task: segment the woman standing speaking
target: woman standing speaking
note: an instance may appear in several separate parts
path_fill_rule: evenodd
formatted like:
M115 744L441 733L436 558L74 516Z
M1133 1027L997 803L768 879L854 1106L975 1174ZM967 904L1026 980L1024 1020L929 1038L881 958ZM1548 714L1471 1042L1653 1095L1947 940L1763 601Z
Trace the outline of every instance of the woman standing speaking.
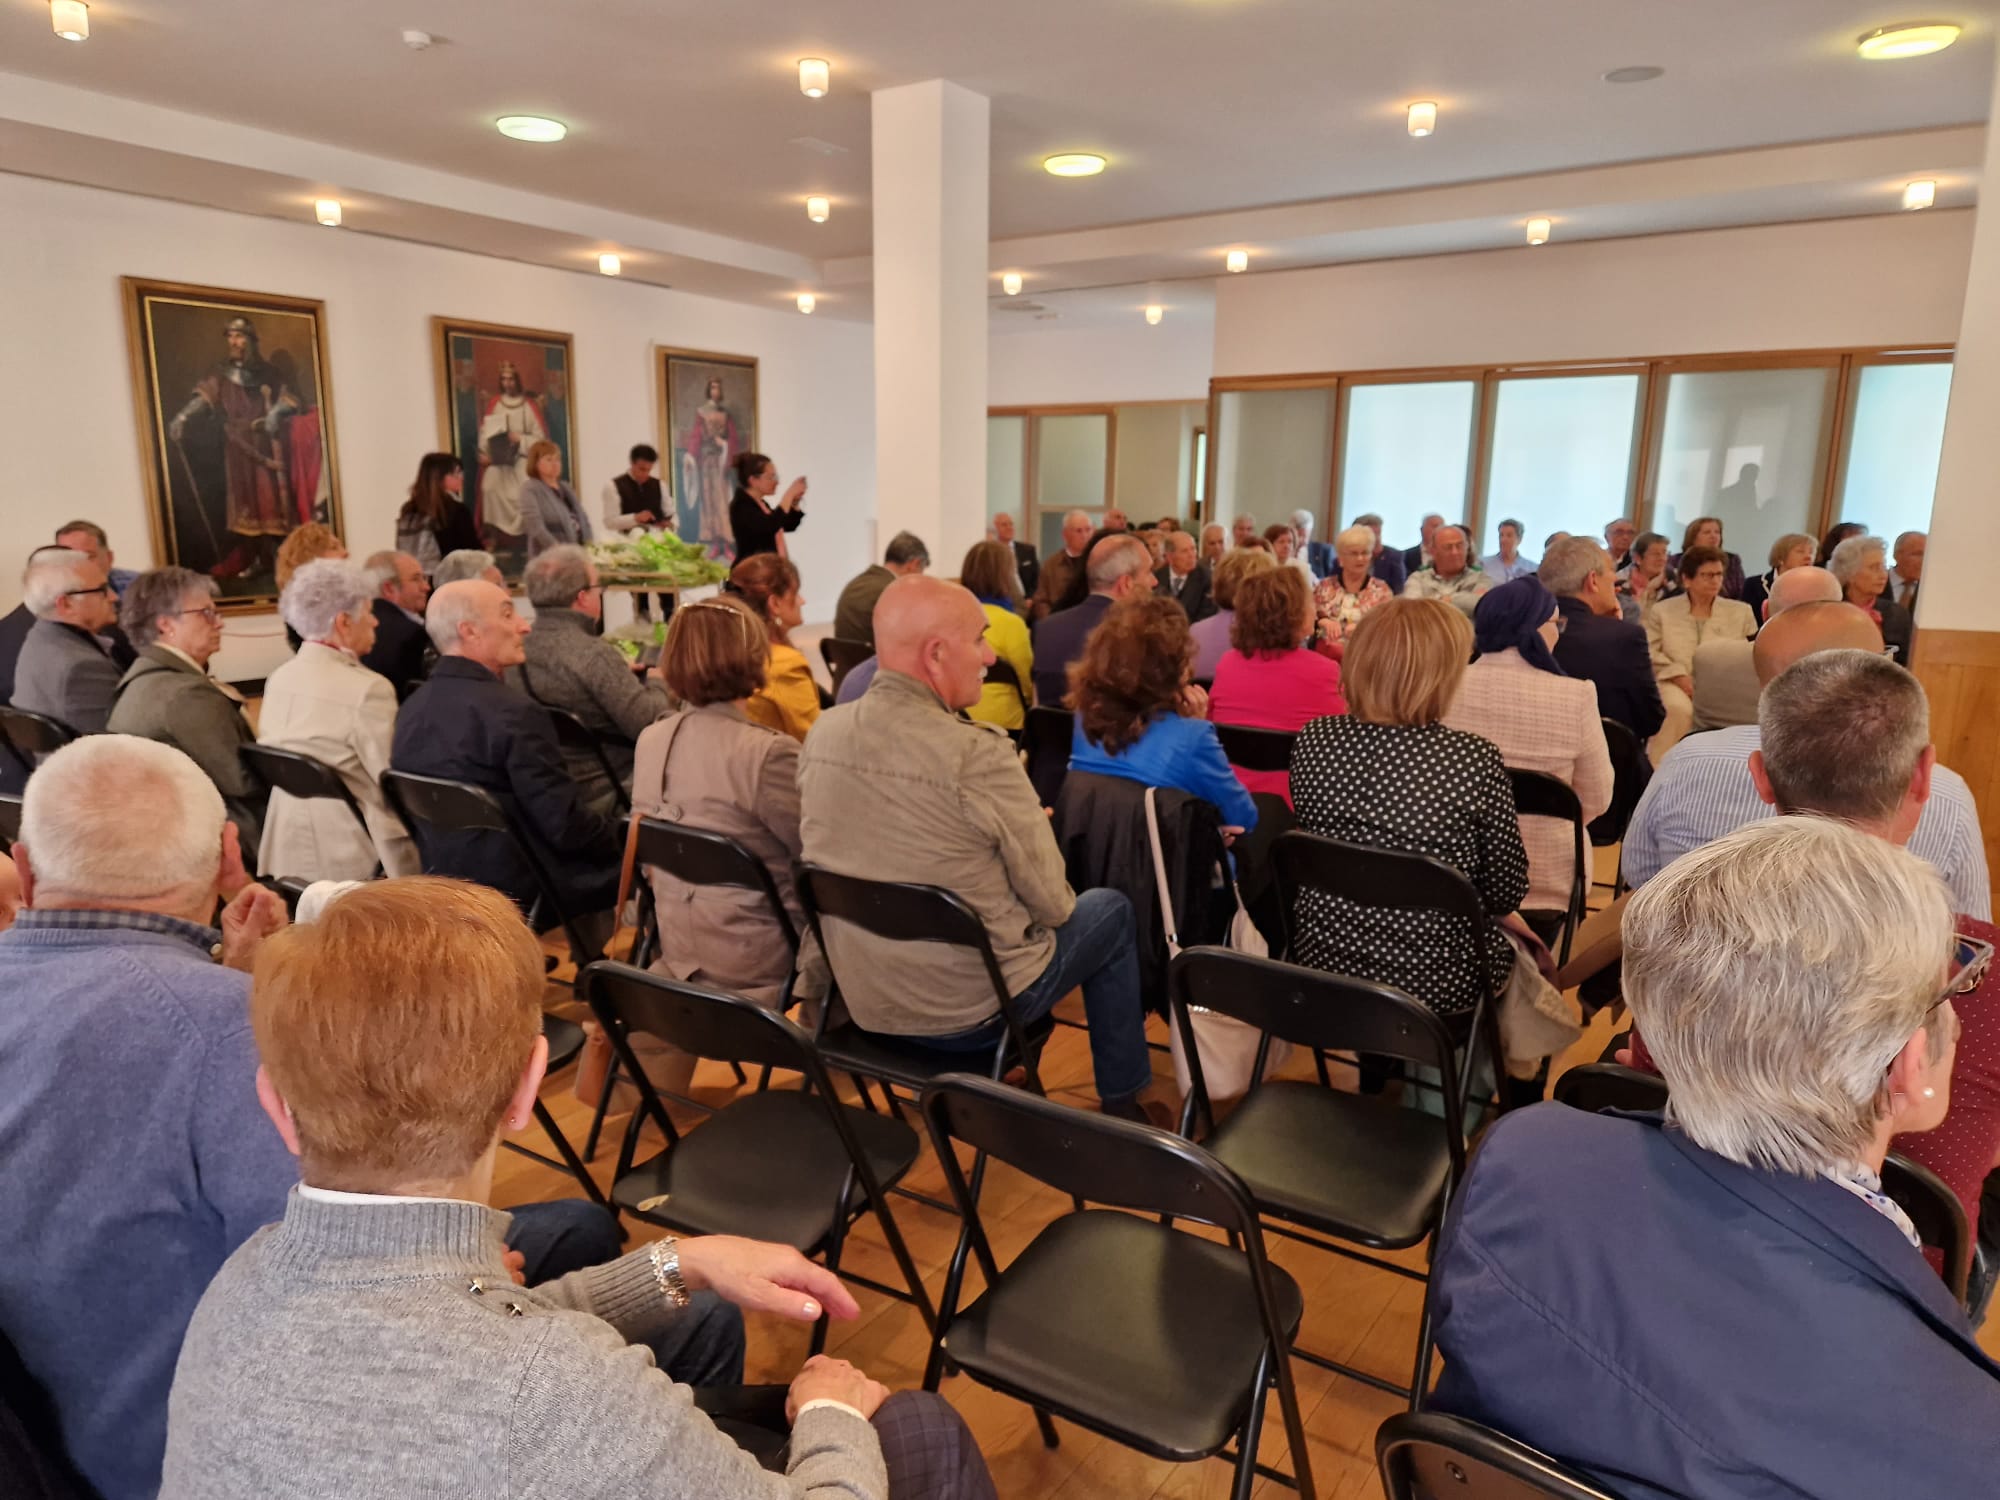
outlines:
M737 487L730 508L730 521L738 561L762 553L786 553L784 534L796 530L804 518L801 506L808 486L805 477L794 479L775 508L769 499L777 490L779 476L771 459L759 453L745 452L732 461Z

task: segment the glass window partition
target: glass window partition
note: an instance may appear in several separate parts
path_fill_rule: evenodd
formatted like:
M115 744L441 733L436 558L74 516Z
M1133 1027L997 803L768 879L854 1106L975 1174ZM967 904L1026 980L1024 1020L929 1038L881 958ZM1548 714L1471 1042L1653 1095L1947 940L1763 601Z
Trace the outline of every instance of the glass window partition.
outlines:
M1854 372L1845 453L1833 518L1858 522L1892 541L1900 531L1928 531L1936 483L1953 368L1949 362L1902 362L1863 365Z
M987 452L987 490L986 513L989 528L995 515L1005 511L1014 517L1019 538L1026 540L1031 531L1025 514L1027 417L1020 415L993 415L988 417Z
M1041 556L1061 547L1062 516L1074 508L1090 512L1096 525L1105 507L1112 441L1112 418L1109 412L1073 414L1039 414L1035 415L1034 463L1037 522L1035 530Z
M1628 512L1643 378L1634 372L1576 376L1502 378L1495 383L1493 423L1487 462L1482 555L1497 553L1499 522L1518 519L1525 529L1520 551L1529 558L1539 559L1547 537L1558 531L1596 538L1610 520Z
M1209 518L1229 527L1240 513L1253 516L1260 529L1301 508L1323 517L1326 508L1333 451L1333 390L1328 386L1306 388L1222 392L1218 405L1215 502Z
M1455 523L1469 519L1468 485L1478 384L1472 380L1349 385L1345 390L1338 531L1359 515L1372 513L1382 517L1384 544L1401 548L1417 542L1423 515L1434 512Z

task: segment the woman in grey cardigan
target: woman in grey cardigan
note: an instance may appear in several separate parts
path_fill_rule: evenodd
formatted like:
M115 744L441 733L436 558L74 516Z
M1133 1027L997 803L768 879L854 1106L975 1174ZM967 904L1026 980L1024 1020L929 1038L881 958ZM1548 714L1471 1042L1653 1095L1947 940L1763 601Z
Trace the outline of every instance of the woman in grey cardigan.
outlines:
M553 441L543 440L531 445L527 455L528 478L522 485L519 496L528 556L531 560L549 547L565 543L582 544L592 540L592 527L575 491L562 478L563 457L560 448Z
M637 1341L670 1333L693 1292L802 1321L857 1315L856 1304L833 1275L787 1247L722 1236L660 1241L615 1261L528 1289L513 1283L501 1238L507 1216L485 1206L501 1131L528 1123L548 1058L541 1030L542 965L538 943L504 895L469 883L419 877L369 883L334 900L319 919L266 940L251 995L260 1100L303 1173L280 1222L260 1230L225 1263L199 1304L181 1350L170 1406L162 1500L368 1495L373 1500L478 1494L520 1500L620 1500L671 1494L733 1500L887 1500L895 1472L898 1499L991 1500L994 1487L962 1421L934 1394L889 1392L843 1360L815 1356L790 1384L787 1472L771 1472L724 1434Z

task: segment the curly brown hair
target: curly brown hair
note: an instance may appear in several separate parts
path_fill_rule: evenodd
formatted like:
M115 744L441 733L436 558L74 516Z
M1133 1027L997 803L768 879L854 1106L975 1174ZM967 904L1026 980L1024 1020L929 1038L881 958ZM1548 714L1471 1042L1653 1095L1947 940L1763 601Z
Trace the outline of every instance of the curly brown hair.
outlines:
M788 632L778 624L770 606L774 598L796 593L800 586L800 576L795 566L776 553L759 553L738 563L732 571L725 585L726 591L743 599L765 624L773 642L789 644Z
M1186 682L1195 650L1185 612L1174 599L1149 594L1128 597L1114 605L1087 640L1082 658L1069 667L1067 705L1073 709L1087 739L1115 755L1139 740L1157 713L1174 708Z
M1299 569L1288 567L1274 567L1253 574L1238 585L1230 631L1230 643L1242 656L1280 655L1298 648L1302 639L1301 623L1305 618L1312 595Z

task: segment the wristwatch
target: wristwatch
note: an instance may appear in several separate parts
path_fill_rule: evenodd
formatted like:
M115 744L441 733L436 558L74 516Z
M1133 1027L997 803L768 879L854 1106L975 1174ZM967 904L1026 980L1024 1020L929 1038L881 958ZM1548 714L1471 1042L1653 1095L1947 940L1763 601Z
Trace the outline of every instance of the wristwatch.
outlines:
M689 1305L690 1297L681 1273L677 1238L667 1236L650 1244L648 1254L651 1267L663 1298L674 1308L683 1309Z

